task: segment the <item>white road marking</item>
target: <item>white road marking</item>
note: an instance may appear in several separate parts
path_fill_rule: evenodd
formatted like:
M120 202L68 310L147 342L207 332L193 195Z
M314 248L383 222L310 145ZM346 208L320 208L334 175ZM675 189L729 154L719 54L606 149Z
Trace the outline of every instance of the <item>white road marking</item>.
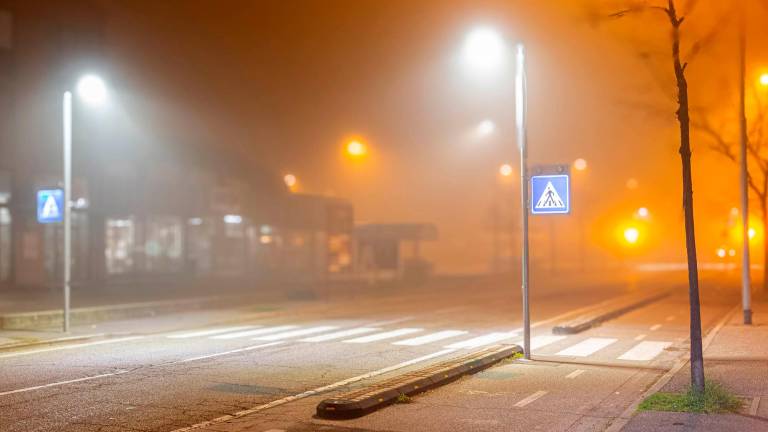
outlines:
M285 430L281 429L270 429L268 430L264 431L266 432L286 432Z
M284 343L281 341L277 341L279 342L274 342L256 345L242 348L219 353L194 357L181 360L173 363L183 363L212 358L232 354L254 350L255 349L278 345Z
M202 330L190 332L174 334L166 336L167 338L174 339L180 339L214 335L217 334L232 332L242 330L253 328L255 326L239 326L235 327L222 328L214 329Z
M534 393L514 404L515 407L523 407L535 401L548 393L547 391L538 391Z
M303 342L321 342L343 338L378 331L380 330L380 328L368 327L359 327L327 334L323 335L316 336L300 340Z
M455 337L468 333L467 331L457 330L447 330L412 338L391 343L394 345L413 346L418 346L437 341Z
M316 395L366 379L380 375L438 357L446 355L456 351L451 349L447 349L410 360L391 366L330 384L280 399L229 415L221 416L214 419L171 431L174 432L186 432L192 430L210 426L221 423L278 406L297 400Z
M585 370L577 369L565 376L566 379L573 379L577 377L585 372Z
M0 359L5 358L9 358L33 354L55 351L73 349L98 345L132 341L133 340L143 339L146 336L133 336L127 337L113 339L109 339L85 343L53 347L46 348L27 351L15 352L4 354L0 354Z
M107 377L112 376L119 375L128 372L127 370L120 370L115 372L80 378L71 380L63 381L25 388L2 392L0 392L0 396L26 392L40 389L54 387L62 385L86 381Z
M650 327L651 332L652 331L655 331L662 327L662 325L660 324L656 324Z
M294 329L300 327L295 325L285 325L283 326L277 326L273 327L259 328L252 330L247 330L238 332L221 334L214 336L209 337L209 339L224 339L222 340L253 336L262 335L270 333L274 333Z
M660 354L661 352L672 344L671 342L645 341L638 344L617 358L620 360L646 361L651 360Z
M500 341L513 338L518 335L518 331L512 331L510 332L495 332L458 342L445 346L445 348L456 349L474 348L485 345L489 345Z
M372 327L378 327L390 325L399 323L412 320L415 318L411 316L406 316L408 317L402 317L400 318L383 321L376 322L367 324L367 326Z
M640 341L646 338L648 336L645 334L640 334L633 339L636 341Z
M537 349L553 343L557 342L566 338L566 336L542 335L543 336L538 336L531 338L531 349Z
M257 340L272 341L302 336L318 333L334 330L339 327L333 326L318 326L303 329L293 330L270 335L253 338L253 340Z
M346 340L342 341L345 343L365 343L378 341L397 337L422 331L424 330L420 328L404 328L391 331L380 333L375 334L358 338Z
M753 398L750 404L749 410L749 414L756 417L760 403L761 397L758 396Z
M618 340L614 338L590 338L583 341L561 351L555 355L563 356L586 357L616 342Z

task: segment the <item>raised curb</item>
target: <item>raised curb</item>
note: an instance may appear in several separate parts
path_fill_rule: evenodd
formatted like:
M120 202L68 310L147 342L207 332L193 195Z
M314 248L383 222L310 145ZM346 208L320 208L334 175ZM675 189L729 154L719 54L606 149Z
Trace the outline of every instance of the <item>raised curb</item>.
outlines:
M82 324L110 320L146 317L161 313L165 313L198 309L231 303L231 300L221 297L202 297L191 299L120 304L81 308L75 308L71 310L71 319L74 324ZM0 315L0 330L26 330L50 328L61 325L63 318L63 310L47 310L30 312L4 314Z
M573 334L578 333L599 325L604 322L618 317L622 315L671 295L672 290L666 290L638 299L620 300L615 304L608 305L601 310L584 315L578 317L554 326L552 330L553 334Z
M477 372L489 367L498 362L522 352L522 348L517 345L496 345L460 357L442 362L411 372L399 375L389 379L324 400L317 405L316 412L318 417L328 419L348 419L360 417L392 404L402 395L411 396L451 382L465 375Z

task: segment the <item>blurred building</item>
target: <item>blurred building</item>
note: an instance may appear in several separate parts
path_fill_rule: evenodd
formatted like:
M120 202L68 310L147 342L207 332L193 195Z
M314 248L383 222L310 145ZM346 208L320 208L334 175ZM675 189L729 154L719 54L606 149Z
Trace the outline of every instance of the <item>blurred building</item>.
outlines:
M237 279L251 284L266 280L310 281L327 279L353 271L353 208L348 202L335 198L290 194L279 174L245 164L213 142L193 143L165 142L123 132L118 127L92 126L99 120L76 105L73 151L73 284L76 289L128 285L134 287L217 279ZM36 219L36 190L60 187L62 175L61 94L72 87L81 71L105 70L103 30L106 21L96 1L0 0L0 288L19 290L60 287L63 276L63 228L61 224L39 224Z

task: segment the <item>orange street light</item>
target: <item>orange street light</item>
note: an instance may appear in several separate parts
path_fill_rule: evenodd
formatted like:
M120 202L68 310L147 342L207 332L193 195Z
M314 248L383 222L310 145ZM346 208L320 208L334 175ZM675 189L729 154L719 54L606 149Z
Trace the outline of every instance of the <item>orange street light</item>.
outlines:
M297 179L295 175L291 174L286 174L283 178L284 182L291 192L295 192L297 187Z
M357 139L352 139L347 143L346 147L346 151L347 155L353 158L361 158L367 155L368 151L367 147L364 143Z
M629 244L632 245L636 244L638 242L640 235L640 233L638 229L634 227L629 227L625 229L623 233L625 241Z
M759 83L763 86L764 86L768 87L768 72L761 74L759 78Z
M573 167L578 171L582 171L586 170L588 165L586 160L582 158L577 158L573 163Z
M512 175L513 171L512 165L504 163L506 164L501 165L499 169L499 173L504 177L508 177Z

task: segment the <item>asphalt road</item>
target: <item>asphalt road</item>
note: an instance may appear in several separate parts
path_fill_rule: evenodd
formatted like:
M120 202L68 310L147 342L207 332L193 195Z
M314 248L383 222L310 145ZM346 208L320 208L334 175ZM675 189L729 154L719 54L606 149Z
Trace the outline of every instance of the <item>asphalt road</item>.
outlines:
M246 308L214 313L206 312L105 324L124 333L117 337L0 352L0 431L131 431L224 430L316 430L329 427L394 430L510 430L503 419L513 414L515 423L547 430L568 430L584 418L578 407L599 405L607 417L628 405L632 399L685 352L687 332L686 297L677 295L579 335L554 337L550 328L558 321L613 296L665 283L658 280L634 286L608 280L593 283L570 281L542 281L533 297L534 351L539 360L533 365L505 365L423 396L422 403L392 407L359 420L337 423L312 419L316 403L326 395L494 343L519 341L519 290L511 284L472 280L438 282L421 289L407 288L341 298L329 295L312 302L285 305L278 313L253 314ZM732 293L714 284L705 294L704 322L707 329L737 303ZM465 397L484 393L504 395L497 401L484 400L489 411L475 410ZM508 401L523 401L518 412L508 413ZM439 422L424 418L424 406L438 414ZM251 414L235 419L224 417L246 410Z

